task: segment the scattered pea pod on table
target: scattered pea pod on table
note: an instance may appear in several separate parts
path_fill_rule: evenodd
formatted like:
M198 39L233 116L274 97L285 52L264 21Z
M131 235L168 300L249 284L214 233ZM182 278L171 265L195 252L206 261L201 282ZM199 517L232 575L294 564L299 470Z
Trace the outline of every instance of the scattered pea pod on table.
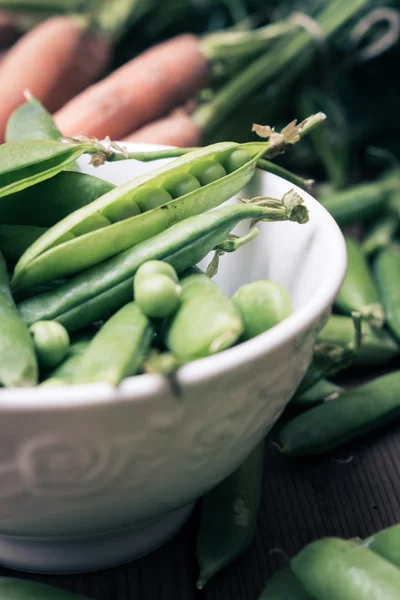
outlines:
M274 154L287 143L283 134L275 134L269 141L243 144L221 143L187 153L149 173L137 177L102 196L90 204L70 214L59 222L34 243L20 259L14 271L13 284L14 289L35 285L82 271L159 233L176 223L220 205L242 189L254 175L258 159L270 152ZM293 128L297 140L321 121L322 117L317 115ZM65 234L72 234L75 238L64 243Z
M267 221L276 220L290 220L302 223L308 221L308 211L301 198L295 192L286 194L282 200L266 199L262 202L259 198L253 203L238 204L220 208L185 220L147 240L70 279L55 290L26 299L18 305L21 316L29 325L39 320L58 320L70 331L76 330L86 325L108 316L131 300L133 278L140 265L149 260L155 259L167 261L180 273L200 262L215 246L223 242L232 229L242 220L250 218Z

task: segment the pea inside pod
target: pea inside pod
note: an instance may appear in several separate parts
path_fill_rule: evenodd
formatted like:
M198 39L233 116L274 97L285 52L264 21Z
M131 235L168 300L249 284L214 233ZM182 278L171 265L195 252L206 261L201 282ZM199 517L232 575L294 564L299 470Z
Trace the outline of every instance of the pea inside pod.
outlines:
M222 163L238 145L231 143L222 143L191 152L174 160L154 171L140 176L100 197L89 205L77 210L55 225L30 247L17 264L13 279L13 287L17 289L64 277L88 268L118 253L159 233L177 222L215 207L227 200L242 188L253 177L258 156L264 152L266 145L257 143L250 145L247 151L252 151L253 158L243 166L229 174L200 187L199 180L190 174L194 168L204 163L204 159ZM110 213L121 201L132 205L132 217L111 224ZM67 245L62 243L66 232L76 237ZM135 216L135 206L146 212ZM160 197L167 202L159 207ZM118 220L118 209L112 218ZM184 194L172 200L178 192Z

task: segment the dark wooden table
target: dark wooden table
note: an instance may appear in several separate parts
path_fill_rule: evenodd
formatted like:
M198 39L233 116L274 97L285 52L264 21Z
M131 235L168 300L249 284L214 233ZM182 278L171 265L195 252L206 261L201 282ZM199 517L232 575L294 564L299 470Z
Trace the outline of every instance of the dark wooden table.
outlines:
M283 459L269 440L266 444L265 469L263 489L263 502L255 541L245 555L210 582L203 592L196 591L197 569L194 556L194 544L198 515L194 515L177 537L157 551L133 563L98 573L68 576L25 576L30 578L80 593L97 600L192 600L202 598L206 600L256 600L270 575L285 562L285 555L293 555L305 544L318 537L326 535L336 535L344 537L365 537L378 530L400 521L400 428L397 423L377 434L322 457L304 460L290 461ZM2 574L17 575L3 569Z

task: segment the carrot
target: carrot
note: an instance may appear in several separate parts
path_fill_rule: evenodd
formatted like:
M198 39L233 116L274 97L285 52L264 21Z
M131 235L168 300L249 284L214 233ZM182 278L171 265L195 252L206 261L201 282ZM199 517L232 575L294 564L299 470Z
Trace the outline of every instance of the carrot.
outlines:
M23 91L28 88L52 113L95 80L105 68L109 54L108 44L104 39L86 32L82 25L82 21L76 18L63 16L50 18L40 24L20 39L7 53L0 65L0 81L4 82L0 107L0 138L3 138L6 121L15 108L24 102Z
M148 50L120 68L104 80L94 85L71 101L56 114L56 123L63 134L71 136L82 133L102 139L108 135L112 139L120 139L143 126L166 115L169 111L183 103L206 84L209 74L209 63L203 53L200 41L193 35L181 35Z
M201 138L202 134L200 129L193 121L188 113L182 110L177 110L168 116L143 127L131 135L126 137L124 141L140 143L150 143L177 146L180 147L195 147L201 145Z

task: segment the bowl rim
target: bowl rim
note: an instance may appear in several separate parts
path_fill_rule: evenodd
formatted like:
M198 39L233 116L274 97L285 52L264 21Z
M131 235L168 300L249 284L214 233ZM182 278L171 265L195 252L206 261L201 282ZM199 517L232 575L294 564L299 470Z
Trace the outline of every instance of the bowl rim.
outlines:
M334 256L334 266L330 277L303 306L278 325L254 338L209 357L199 359L179 368L176 374L176 382L183 388L201 383L232 371L245 363L256 360L267 353L273 351L306 331L333 302L343 281L347 265L347 255L344 237L338 225L326 209L309 193L291 183L291 187L303 197L318 219L318 226L330 230L331 251ZM5 388L0 390L0 411L28 411L77 409L119 402L129 402L164 393L170 393L169 383L166 378L158 375L142 374L126 378L117 388L105 383L88 384L54 387ZM172 147L167 145L125 143L125 147L137 150L167 149ZM286 181L285 179L269 172L268 177Z

